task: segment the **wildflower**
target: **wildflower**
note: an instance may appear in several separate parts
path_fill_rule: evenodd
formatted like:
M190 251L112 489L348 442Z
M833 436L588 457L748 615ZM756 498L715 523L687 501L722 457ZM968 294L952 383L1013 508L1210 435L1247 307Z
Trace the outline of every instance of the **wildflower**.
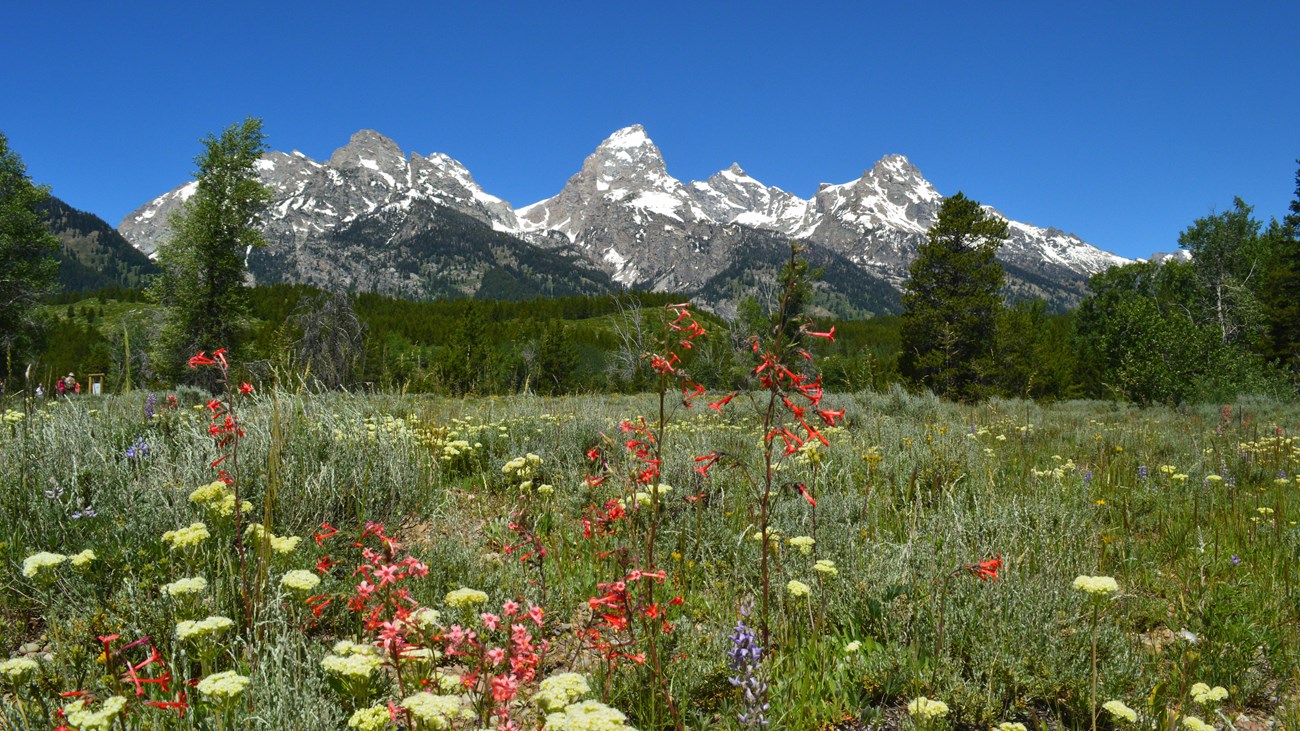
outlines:
M410 620L419 628L426 631L431 630L441 625L441 617L439 611L429 608L421 608L415 612L410 616Z
M845 654L856 654L861 650L862 644L859 640L855 640L846 644L843 650Z
M820 559L814 565L813 570L819 573L829 576L835 576L839 573L833 561L826 559Z
M310 591L319 585L321 580L316 574L308 570L293 570L285 573L282 577L280 583L282 587L295 591L305 592Z
M144 441L143 437L137 437L135 443L127 448L125 452L125 457L130 461L137 461L146 458L149 454L150 449L148 444Z
M555 712L563 709L591 690L585 676L580 673L557 673L539 682L538 691L532 698L533 702L544 712Z
M1100 599L1117 592L1119 588L1115 579L1107 576L1090 576L1080 575L1073 581L1073 588L1088 594L1095 599Z
M1227 698L1228 692L1224 687L1220 686L1210 687L1204 683L1198 682L1191 687L1190 692L1193 701L1201 705L1208 705L1221 702Z
M338 654L328 655L322 659L321 664L322 669L331 674L347 679L363 680L368 679L373 672L383 664L382 658L370 647L348 643L351 647L342 649L355 650L349 654ZM337 653L343 643L337 643L334 649ZM367 651L359 651L363 647Z
M381 705L358 710L353 713L348 722L348 727L360 731L378 731L389 727L392 720L389 709Z
M971 572L983 581L996 581L998 578L998 573L1003 564L1000 553L996 558L984 560L970 567Z
M93 508L93 507L87 504L81 506L69 516L74 520L87 519L97 517L97 513Z
M1235 554L1231 556L1230 560L1233 566L1239 565L1241 561L1240 557Z
M79 699L62 708L63 718L70 724L83 731L107 731L111 728L127 702L126 698L119 696L111 696L103 701L98 711L90 711L88 707L88 701L84 699Z
M164 593L174 598L186 596L203 591L208 586L205 577L194 577L182 578L161 587Z
M1103 704L1103 709L1110 713L1112 717L1119 721L1125 721L1129 723L1134 723L1137 719L1137 715L1135 711L1120 700L1111 700Z
M928 720L934 718L940 718L946 716L949 711L948 706L942 701L928 699L923 695L907 703L907 708L910 715L922 720Z
M86 549L68 558L69 563L78 568L83 568L93 561L97 559L95 552L90 549Z
M1191 731L1215 731L1213 726L1206 723L1197 716L1183 716L1182 722L1185 728Z
M34 578L48 569L52 569L67 560L67 556L61 554L42 551L32 555L26 558L23 563L23 575L27 578Z
M211 536L204 522L196 522L185 528L165 532L162 537L163 542L169 544L173 550L194 547Z
M233 671L225 671L212 674L200 681L196 686L199 692L205 696L223 700L234 698L245 690L250 681L249 677L240 675Z
M19 657L0 662L0 675L2 675L11 682L16 684L23 681L31 674L37 670L39 666L34 660L24 657Z
M789 544L798 548L801 553L806 555L811 553L811 550L816 540L808 536L798 536L788 539Z
M176 635L180 640L202 639L224 631L234 626L234 621L224 616L214 615L202 620L186 620L179 622L176 626Z
M461 702L459 696L453 695L436 695L426 691L422 691L403 700L401 706L409 710L414 717L423 723L429 728L440 731L451 728L451 722L460 714Z
M1023 723L1015 722L1002 722L995 727L995 731L1028 731Z
M455 608L466 608L482 604L486 602L488 598L487 594L481 591L462 587L448 593L444 598L444 602L447 606Z
M588 700L568 706L563 712L548 715L544 727L544 731L616 731L632 728L625 725L626 716L617 710L597 701Z
M797 598L810 596L810 587L805 583L795 580L791 580L787 585L787 590L791 597Z

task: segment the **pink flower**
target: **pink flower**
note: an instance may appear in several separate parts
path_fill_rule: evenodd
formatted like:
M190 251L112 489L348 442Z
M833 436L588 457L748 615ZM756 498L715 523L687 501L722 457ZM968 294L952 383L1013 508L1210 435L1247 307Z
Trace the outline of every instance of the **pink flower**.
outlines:
M539 628L543 624L544 612L542 608L535 605L530 605L528 615Z
M380 582L378 586L383 586L390 583L396 583L399 577L397 573L400 567L397 565L384 565L376 568L376 576Z
M501 648L492 648L485 653L486 659L493 665L497 665L503 662L505 658L505 651Z
M520 604L512 600L507 600L503 605L503 611L506 616L513 617L521 608Z
M374 592L376 587L372 584L365 580L364 580L356 586L357 594L363 597L368 597Z
M509 701L516 695L519 683L512 677L503 675L492 678L490 682L494 701L498 703L504 703Z
M482 613L480 618L486 628L493 631L500 629L501 625L501 618L491 613Z

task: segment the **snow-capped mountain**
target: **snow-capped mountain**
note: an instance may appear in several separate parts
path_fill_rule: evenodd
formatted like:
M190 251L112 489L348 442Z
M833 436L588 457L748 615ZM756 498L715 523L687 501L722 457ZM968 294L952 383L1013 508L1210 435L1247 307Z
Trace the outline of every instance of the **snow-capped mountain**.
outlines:
M841 283L834 287L860 292L848 310L859 312L888 310L944 198L903 155L885 156L855 181L822 185L809 200L757 181L736 164L701 181L682 182L669 174L661 152L639 124L620 129L600 144L557 195L518 209L481 189L464 165L441 153L405 156L397 144L373 131L358 132L324 164L297 153L267 153L259 164L263 179L276 193L266 224L268 250L251 254L250 269L266 278L340 286L358 285L420 293L438 262L402 263L406 278L367 275L366 266L383 266L383 252L419 227L419 218L453 212L521 245L559 255L587 270L598 270L624 286L694 294L712 291L717 304L740 294L736 281L757 282L776 265L790 238L804 242ZM1088 275L1128 260L1093 247L1072 234L1008 220L1010 237L1000 251L1012 292L1045 298L1062 305L1079 300ZM194 192L193 182L161 196L127 217L118 229L142 251L152 252L167 233L166 218ZM381 239L368 242L365 262L346 262L337 245L341 238L357 244L358 223ZM331 275L338 269L354 271L341 283ZM368 228L372 219L382 219L386 224Z

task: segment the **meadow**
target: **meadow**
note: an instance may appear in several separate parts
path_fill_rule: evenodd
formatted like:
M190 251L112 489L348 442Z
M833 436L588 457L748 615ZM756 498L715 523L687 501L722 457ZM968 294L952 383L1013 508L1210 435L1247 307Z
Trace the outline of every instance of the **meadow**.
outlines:
M792 451L764 449L762 394L738 393L724 409L666 399L662 432L648 432L661 453L655 480L637 483L639 423L659 424L658 396L469 398L292 393L268 389L219 402L198 391L9 403L0 426L0 644L5 728L277 729L480 728L777 728L1093 728L1138 728L1297 728L1299 450L1291 437L1300 409L1268 400L1169 411L1097 402L955 404L898 390L826 395L845 414L816 441ZM761 489L766 451L775 451L764 562ZM243 433L233 454L212 431L231 407ZM1114 577L1115 587L1075 586L1079 576Z

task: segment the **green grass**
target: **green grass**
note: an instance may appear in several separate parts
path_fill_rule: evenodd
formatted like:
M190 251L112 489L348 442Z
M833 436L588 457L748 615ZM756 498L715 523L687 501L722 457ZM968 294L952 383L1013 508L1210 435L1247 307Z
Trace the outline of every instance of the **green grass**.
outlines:
M1226 421L1216 407L1141 410L1091 401L1044 406L1010 400L972 408L893 391L829 396L848 411L815 475L817 546L806 556L783 540L812 533L812 507L791 489L776 497L772 526L784 536L773 565L772 651L767 661L772 729L817 729L850 719L907 726L901 706L921 694L948 703L948 726L985 729L1007 720L1035 727L1089 728L1089 605L1070 583L1080 574L1114 575L1122 589L1098 622L1099 702L1117 697L1139 711L1141 727L1165 728L1179 712L1217 719L1193 708L1187 690L1197 680L1229 689L1224 717L1271 718L1294 729L1299 651L1300 459L1289 434L1300 419L1297 406L1265 401L1240 404ZM451 400L422 397L281 394L255 397L242 414L248 434L240 447L238 483L275 534L306 538L294 555L271 562L270 574L312 566L322 552L310 538L323 520L354 534L365 521L383 522L431 572L411 586L416 602L441 609L443 594L462 585L484 590L495 605L509 598L543 601L535 571L508 553L510 512L524 500L545 548L547 632L552 644L541 675L568 668L588 673L598 694L643 730L669 726L642 669L624 667L609 674L572 639L600 582L617 577L605 548L583 538L581 517L620 492L584 484L587 451L606 436L621 446L620 420L656 411L651 397L623 396ZM201 517L187 495L213 479L214 452L197 393L182 394L182 405L146 422L140 394L9 407L29 414L0 427L0 657L33 642L51 647L33 682L7 686L0 712L15 728L50 728L58 692L107 688L96 635L150 636L178 677L196 677L200 670L172 629L180 613L160 593L160 585L201 569L212 584L199 614L242 615L231 551L215 548L185 561L162 545L159 536ZM691 457L720 449L752 466L759 458L759 435L741 397L720 417L706 408L678 409L665 438L663 480L672 485L657 543L669 594L683 597L664 642L667 683L690 729L738 728L725 654L741 602L760 593L754 499L740 469L715 468L703 482ZM265 601L255 626L223 645L215 665L251 673L256 680L225 728L340 729L350 713L319 664L336 638L362 636L343 612L313 624L300 600ZM55 584L23 577L22 561L39 550L73 554L89 547L99 557L86 572L60 566ZM531 451L543 459L540 480L556 487L552 497L522 496L501 472L502 464ZM182 719L160 711L134 711L128 728L215 728L216 711L189 692L197 707ZM983 582L961 571L943 586L949 572L1000 554L1005 562L997 582ZM812 480L811 468L792 460L778 473L781 481ZM124 452L140 436L150 445L150 457L131 463ZM452 459L442 449L453 438L482 446ZM834 560L839 575L824 578L811 569L816 558ZM813 587L807 601L785 595L792 578ZM940 603L944 606L944 648L935 654ZM326 586L344 592L354 578L327 577ZM72 519L87 504L98 517Z

